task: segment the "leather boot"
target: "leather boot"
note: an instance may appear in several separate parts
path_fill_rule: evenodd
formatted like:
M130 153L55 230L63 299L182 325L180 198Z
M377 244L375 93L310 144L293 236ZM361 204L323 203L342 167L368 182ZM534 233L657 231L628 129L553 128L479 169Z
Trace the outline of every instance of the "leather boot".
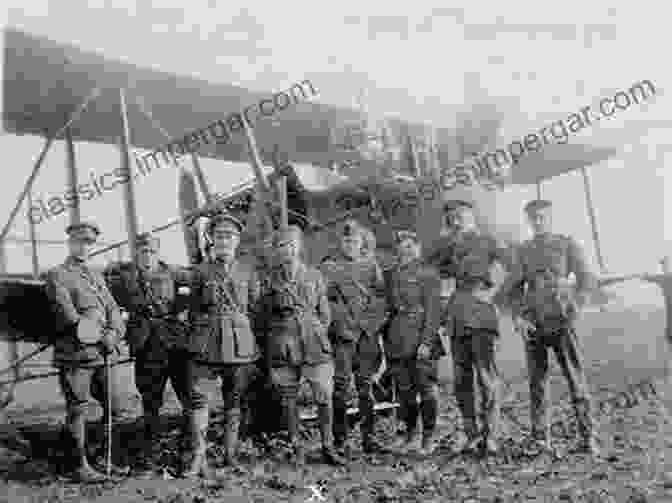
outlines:
M333 402L333 426L334 446L339 450L343 449L346 443L348 436L349 426L347 412L347 403L342 399L334 395Z
M374 433L375 429L375 412L373 399L362 397L359 401L359 407L361 415L361 419L360 428L362 436L362 448L364 452L368 454L382 451L384 448L381 444L376 441Z
M538 426L533 425L531 432L531 439L534 444L539 448L546 450L551 450L552 446L550 434L549 430L550 428L546 426Z
M93 468L89 463L87 458L86 439L86 420L84 414L77 414L69 417L67 427L74 444L75 467L72 473L72 477L73 481L81 483L98 483L106 480L106 476Z
M418 406L415 399L411 402L407 402L404 408L404 413L406 421L406 434L394 445L402 454L410 451L419 450L421 447L420 437L418 433L417 422L418 424Z
M484 411L482 418L482 424L484 425L482 434L482 438L479 447L480 453L485 456L490 455L496 455L499 451L499 445L497 437L498 426L491 411Z
M226 427L225 434L224 457L224 464L228 466L235 466L237 463L237 457L236 459L239 436L239 431L241 415L241 411L238 409L232 409L226 412Z
M342 466L346 464L346 460L335 451L333 439L333 411L330 404L319 404L318 409L319 422L322 444L322 452L325 463L336 466Z
M436 422L438 413L438 407L437 400L433 397L422 400L421 405L421 412L423 428L423 433L421 453L424 455L428 455L432 454L436 446L435 437Z
M191 451L192 460L183 474L183 478L196 478L200 476L208 478L210 474L206 456L207 450L207 433L209 418L209 412L207 408L191 411L189 418Z
M598 456L600 453L599 447L596 439L594 435L593 420L590 409L590 402L586 399L585 399L575 401L574 406L580 437L578 449L581 452L594 456Z
M285 418L288 432L289 442L291 449L289 462L297 466L302 466L305 462L303 450L298 437L299 429L299 421L297 400L295 396L293 397L283 398L283 405Z
M134 469L136 475L142 477L148 477L152 475L155 461L155 446L157 439L159 419L159 412L153 410L146 413L142 430L142 438L138 440L142 448Z
M456 451L463 453L470 453L476 451L482 442L482 435L480 435L475 418L463 418L464 435L458 440L456 447Z

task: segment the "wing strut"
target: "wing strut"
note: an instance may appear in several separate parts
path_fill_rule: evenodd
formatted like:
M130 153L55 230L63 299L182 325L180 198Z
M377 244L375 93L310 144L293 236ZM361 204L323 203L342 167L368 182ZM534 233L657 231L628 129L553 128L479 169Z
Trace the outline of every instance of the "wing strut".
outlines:
M212 203L212 195L208 185L203 171L200 165L199 159L196 153L192 151L191 156L193 168L195 174L206 203Z
M121 156L121 164L122 172L126 174L128 178L128 182L124 184L124 196L125 206L130 257L135 262L136 237L138 234L138 224L134 193L133 188L133 178L130 167L131 167L129 129L125 91L122 87L119 92L121 110L122 130L122 136L119 145Z
M594 244L599 266L602 273L606 272L604 261L602 256L599 236L596 218L590 190L590 179L586 168L582 166L581 171L583 177L586 201L588 211L591 224Z
M77 190L78 182L76 164L75 150L72 135L71 128L68 127L65 131L66 151L67 155L66 162L66 168L68 176L68 185L71 192L76 196L78 192ZM78 224L81 220L81 213L79 204L75 204L70 207L70 224Z
M33 272L34 279L39 279L39 265L37 249L37 243L36 226L31 217L31 209L33 205L32 198L32 191L28 193L28 209L26 214L28 222L31 245L32 258Z

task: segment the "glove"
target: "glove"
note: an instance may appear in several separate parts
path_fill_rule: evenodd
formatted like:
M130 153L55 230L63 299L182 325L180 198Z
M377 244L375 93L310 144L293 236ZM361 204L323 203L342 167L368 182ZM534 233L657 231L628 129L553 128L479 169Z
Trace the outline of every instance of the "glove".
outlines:
M117 348L118 341L116 335L113 331L105 330L100 340L101 347L104 354L107 355L114 353Z

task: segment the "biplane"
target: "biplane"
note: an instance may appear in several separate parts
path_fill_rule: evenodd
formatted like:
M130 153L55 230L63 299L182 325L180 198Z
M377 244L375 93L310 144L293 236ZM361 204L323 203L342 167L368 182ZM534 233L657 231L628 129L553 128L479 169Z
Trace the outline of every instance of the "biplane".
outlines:
M480 222L486 231L513 244L523 239L516 213L511 220L501 212L503 198L515 197L502 188L511 184L537 184L539 192L542 181L579 168L584 174L587 199L599 261L603 267L585 168L613 156L617 151L576 144L552 145L510 167L510 174L493 189L477 183L445 190L436 183L442 169L461 160L468 152L479 153L497 139L490 117L471 117L491 130L479 131L477 137L467 139L461 129L439 129L394 119L373 121L365 110L339 108L311 102L299 103L268 120L262 120L224 145L214 143L174 161L179 171L179 217L152 231L157 232L181 226L190 262L202 260L203 245L199 228L211 209L225 207L248 222L242 250L261 265L267 259L266 236L275 227L294 223L305 229L307 260L315 264L337 245L336 230L340 221L353 216L374 231L377 243L376 253L384 266L393 260L393 231L401 227L414 227L428 250L441 238L443 202L454 197L474 201ZM44 145L18 199L0 233L1 245L24 203L53 143L62 139L69 146L67 169L71 190L78 186L73 143L83 141L117 145L122 154L122 169L129 173L136 149L152 150L173 140L166 131L179 135L210 123L265 97L262 93L138 67L8 28L4 33L3 103L2 120L6 133L44 137ZM0 279L0 335L6 368L0 368L0 408L11 403L15 383L51 374L27 375L22 368L30 358L48 346L53 335L50 310L37 269L31 274L1 274ZM199 156L231 163L249 162L255 177L229 193L216 195L199 164ZM115 246L132 245L138 232L132 178L123 186L128 240L95 251L102 254ZM354 127L367 132L358 146L338 138L339 131ZM36 350L19 355L18 342L36 343ZM602 286L630 278L612 275L601 277ZM72 222L80 218L77 204L69 212ZM434 187L433 197L426 197L426 187Z

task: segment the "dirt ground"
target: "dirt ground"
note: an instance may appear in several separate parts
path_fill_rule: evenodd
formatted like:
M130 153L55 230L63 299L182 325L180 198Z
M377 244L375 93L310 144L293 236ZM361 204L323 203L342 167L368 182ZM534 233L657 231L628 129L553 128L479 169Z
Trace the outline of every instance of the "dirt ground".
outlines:
M179 412L173 400L167 405L161 443L162 459L155 478L150 480L124 479L99 486L80 486L69 483L60 471L58 434L64 413L58 404L47 407L8 411L6 420L22 433L23 442L7 431L0 438L0 502L22 503L95 501L101 503L309 502L314 503L341 502L538 502L583 501L587 502L672 501L672 425L664 419L672 404L672 385L662 380L666 354L649 341L637 347L632 341L623 359L607 349L618 347L623 353L627 328L620 325L593 332L586 350L589 356L589 376L594 394L602 455L594 460L571 452L575 442L575 426L565 384L559 374L552 377L554 455L535 452L524 440L528 422L528 404L525 380L513 377L521 361L504 364L508 383L504 420L503 453L487 461L453 454L452 444L460 423L449 380L443 383L439 427L441 446L429 459L395 453L362 455L356 429L352 435L352 461L348 467L335 469L320 463L316 431L308 428L305 433L310 448L306 468L296 470L287 464L280 444L265 457L248 442L243 447L242 464L238 469L218 468L216 481L194 483L174 478L179 446ZM133 411L119 424L115 445L133 446L138 430ZM394 417L379 417L376 434L382 442L392 441L398 432ZM211 439L210 459L215 467L221 458L218 445L221 434L221 415L216 411ZM115 449L115 462L121 466L132 461L133 449Z

